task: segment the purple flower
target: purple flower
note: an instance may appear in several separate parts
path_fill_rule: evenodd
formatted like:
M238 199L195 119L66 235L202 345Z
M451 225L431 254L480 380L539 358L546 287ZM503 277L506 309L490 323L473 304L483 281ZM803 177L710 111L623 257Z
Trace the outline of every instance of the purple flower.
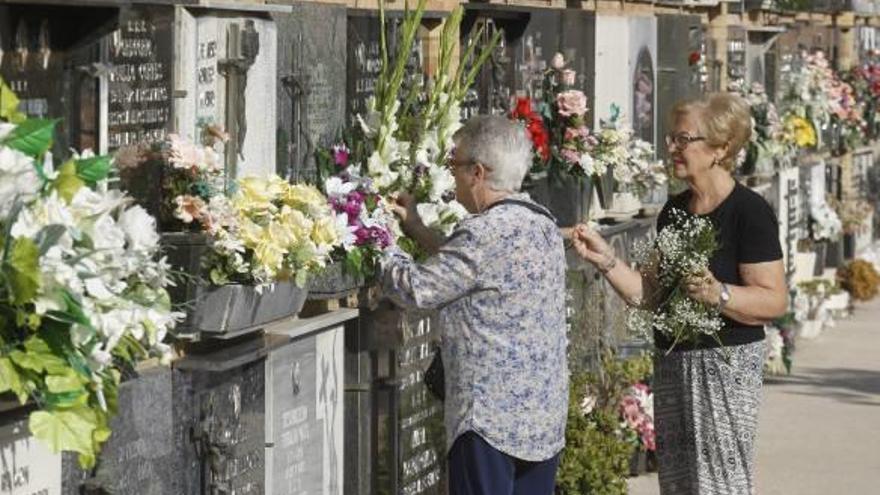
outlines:
M348 166L349 160L350 151L345 144L340 144L332 146L332 153L335 164L340 167L344 168Z

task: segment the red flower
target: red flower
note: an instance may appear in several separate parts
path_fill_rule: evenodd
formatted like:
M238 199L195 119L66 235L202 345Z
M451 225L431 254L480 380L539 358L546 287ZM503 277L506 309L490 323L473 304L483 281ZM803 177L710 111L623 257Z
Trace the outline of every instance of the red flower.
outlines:
M532 109L532 103L530 98L521 97L516 99L515 106L511 113L511 118L525 122L527 135L532 142L535 151L542 161L546 161L550 158L549 133L544 125L542 117Z
M697 51L693 51L695 52L691 52L688 58L689 65L693 66L694 65L698 63L701 59L701 53Z

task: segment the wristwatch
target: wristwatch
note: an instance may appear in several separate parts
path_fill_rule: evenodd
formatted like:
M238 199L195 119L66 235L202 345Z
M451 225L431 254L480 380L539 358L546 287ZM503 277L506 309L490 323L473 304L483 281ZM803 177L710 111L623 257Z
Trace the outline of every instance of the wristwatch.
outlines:
M726 283L721 283L721 291L719 297L719 301L718 306L720 310L723 310L726 305L730 300L731 296L729 288Z

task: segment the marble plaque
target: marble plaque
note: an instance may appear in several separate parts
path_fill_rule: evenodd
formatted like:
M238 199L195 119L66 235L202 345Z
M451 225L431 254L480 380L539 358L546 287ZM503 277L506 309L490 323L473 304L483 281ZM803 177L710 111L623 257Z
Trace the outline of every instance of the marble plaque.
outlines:
M263 359L250 360L241 357L249 363L218 371L191 369L174 369L174 439L183 451L183 457L179 465L183 482L180 493L236 493L242 495L265 494L265 363ZM231 356L227 361L237 359Z
M476 113L505 114L509 112L513 99L518 96L529 96L536 99L540 98L544 72L554 54L561 50L562 28L562 16L559 11L536 9L484 9L474 8L468 10L462 23L461 36L463 44L475 34L481 25L487 34L478 42L485 46L493 33L500 30L503 34L502 41L482 70L475 87L475 93L470 96L463 106L464 118ZM578 44L573 32L569 31L570 46L574 55Z
M95 471L91 473L83 472L79 467L73 454L65 455L64 472L64 495L107 492L117 495L164 495L170 493L180 493L179 464L182 454L174 440L172 406L172 371L164 367L147 370L135 378L125 382L119 387L118 412L111 422L112 435L102 448Z
M163 141L171 123L171 81L173 9L141 8L134 7L121 10L117 29L106 40L110 70L107 80L108 105L107 126L107 150L111 151L130 144L157 142Z
M346 91L346 68L347 16L345 6L298 2L293 4L293 12L289 14L275 14L274 18L278 28L278 82L277 86L278 160L279 173L297 178L313 178L315 173L314 154L316 147L334 144L346 123L346 100L343 96Z
M46 445L31 436L26 415L0 426L0 495L60 495L62 486L62 456L51 452Z
M365 115L368 100L374 93L381 67L380 40L380 22L376 12L364 11L354 11L349 14L347 25L347 67L346 114L350 118L349 124L356 124L356 115ZM404 97L411 86L421 84L424 79L423 73L424 69L422 44L417 41L409 55L405 77L400 97ZM386 38L388 42L389 58L395 54L401 18L399 13L386 13Z
M267 494L282 495L341 495L343 491L343 350L344 330L342 326L336 326L294 341L271 352L266 363L266 441L267 449L266 480Z

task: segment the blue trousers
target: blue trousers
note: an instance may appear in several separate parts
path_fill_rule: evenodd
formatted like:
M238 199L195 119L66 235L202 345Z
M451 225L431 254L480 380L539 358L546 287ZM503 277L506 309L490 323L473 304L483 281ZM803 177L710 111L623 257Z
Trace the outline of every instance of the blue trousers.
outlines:
M449 453L449 495L552 495L555 487L555 479L559 458L558 454L549 460L538 462L528 462L510 456L492 447L484 439L474 432L467 432L456 439Z

